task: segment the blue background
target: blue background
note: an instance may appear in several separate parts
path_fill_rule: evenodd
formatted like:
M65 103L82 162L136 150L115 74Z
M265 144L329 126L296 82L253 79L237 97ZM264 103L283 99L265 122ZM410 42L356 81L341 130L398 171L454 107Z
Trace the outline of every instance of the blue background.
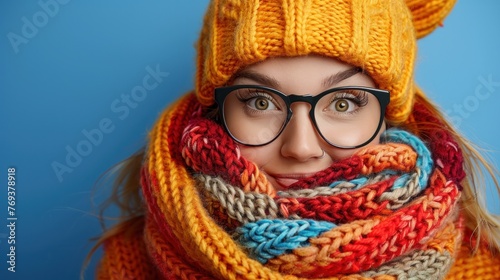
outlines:
M101 232L90 197L98 204L107 196L107 188L95 189L94 185L99 176L114 164L127 157L145 144L147 134L164 106L193 87L195 56L194 47L207 1L66 1L48 14L37 1L10 1L0 3L0 218L0 279L77 279L84 259L92 243L88 240ZM500 165L500 108L500 38L498 34L500 1L491 0L482 2L462 1L458 3L443 27L419 42L419 54L416 78L419 84L450 116L461 130L482 148L486 149L495 165ZM16 209L16 273L7 272L7 167L15 167L17 180ZM59 178L51 167L55 161L65 165L68 149L76 149L86 138L82 131L93 131L103 119L109 119L113 130L103 136L81 160ZM147 96L133 108L128 105L128 115L111 108L112 103L124 106L120 95L130 93L135 86L141 85L149 67L168 73L157 87L147 92ZM9 38L14 33L22 37L26 22L37 23L36 31L25 28L26 41L15 47ZM488 205L490 210L500 214L500 204L489 186ZM96 262L100 255L99 251L85 274L87 279L92 279ZM490 80L497 84L488 88L482 85L481 79ZM479 86L482 100L475 93Z

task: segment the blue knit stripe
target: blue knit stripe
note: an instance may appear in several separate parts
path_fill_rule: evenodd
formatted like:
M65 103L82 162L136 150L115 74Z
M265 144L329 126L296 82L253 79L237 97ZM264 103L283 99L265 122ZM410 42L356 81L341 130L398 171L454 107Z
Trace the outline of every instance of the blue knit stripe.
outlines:
M316 237L325 232L335 227L335 224L323 221L305 220L294 220L264 219L256 222L244 224L243 226L237 228L235 234L237 235L237 239L241 246L247 248L252 256L262 263L266 263L270 259L285 253L290 253L293 249L309 245L308 239L312 237Z
M409 179L410 179L412 174L403 174L395 180L391 189L392 190L405 187L409 183Z

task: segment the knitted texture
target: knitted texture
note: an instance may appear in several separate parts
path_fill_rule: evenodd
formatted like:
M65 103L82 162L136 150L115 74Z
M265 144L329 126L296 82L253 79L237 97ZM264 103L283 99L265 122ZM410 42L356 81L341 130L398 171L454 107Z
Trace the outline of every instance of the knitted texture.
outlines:
M213 92L214 88L225 85L238 70L271 57L288 56L300 56L314 54L335 58L351 65L360 67L374 79L379 88L390 90L391 100L386 112L386 118L395 123L403 123L409 115L414 101L413 71L416 55L416 39L426 35L439 26L453 7L455 0L398 0L394 1L380 0L369 1L363 0L219 0L214 0L209 4L198 46L196 89L197 97L202 104L208 106L214 103Z
M471 245L465 244L462 244L454 266L452 268L446 278L448 280L468 279L489 280L500 279L500 256L497 252L494 256L488 249L488 245L483 243L476 255L472 253ZM467 231L465 239L470 238L471 233Z
M457 145L450 136L438 127L429 133L428 146L415 136L405 131L390 129L384 133L383 144L362 149L351 157L340 161L310 178L301 179L290 190L275 192L265 180L255 165L242 157L237 148L218 125L202 117L205 113L193 94L188 95L163 114L151 134L151 140L141 178L147 214L136 230L115 236L105 244L105 254L99 270L99 279L385 279L444 279L447 274L449 279L497 279L500 259L482 246L477 255L470 255L469 235L463 238L463 223L456 203L460 195L458 181L463 178L462 158ZM433 118L423 106L415 104L420 118Z
M308 189L337 180L359 180L376 173L385 173L392 175L382 181L359 186L351 192L304 198L280 198L289 196L286 191L278 192L273 202L271 197L257 201L243 201L239 204L225 202L250 199L239 194L236 198L229 195L238 191L216 192L224 188L214 188L213 184L225 184L226 189L243 188L242 184L234 186L229 183L238 181L225 171L228 162L244 161L235 150L226 149L221 144L231 139L218 129L218 125L202 118L191 121L184 133L181 146L186 162L196 172L201 171L205 174L197 177L201 187L212 191L209 195L223 206L233 208L227 210L229 218L238 219L240 226L232 230L229 223L224 225L241 247L245 248L249 255L264 265L284 274L292 274L302 277L330 277L340 274L357 273L369 270L427 244L420 241L431 238L443 225L443 220L447 219L458 198L458 189L455 182L447 180L439 170L433 170L433 162L430 152L418 138L406 132L398 130L387 130L383 136L390 144L371 147L362 150L350 158L333 164L330 168L291 186L292 189ZM404 207L397 195L392 194L397 190L401 196L408 196L398 191L410 185L413 202ZM351 222L358 228L358 222L366 223L361 235L345 234L353 230ZM270 202L271 209L280 209L278 215L266 215L267 206L262 202ZM198 170L197 159L203 159L204 170ZM245 192L257 195L261 191L255 187ZM220 174L222 179L217 182L209 176ZM455 244L451 245L449 255L453 253ZM319 223L315 220L322 220L328 223ZM203 156L206 151L212 156ZM385 200L381 199L382 194L386 194ZM252 205L261 205L256 210ZM415 175L407 174L413 170ZM346 171L345 166L351 167Z
M137 219L135 226L128 222L129 230L119 235L113 237L113 239L107 242L104 247L106 256L101 263L97 279L101 280L114 279L135 279L140 280L157 279L159 276L156 269L151 269L152 264L141 236L143 235L144 219ZM133 274L133 278L129 277Z

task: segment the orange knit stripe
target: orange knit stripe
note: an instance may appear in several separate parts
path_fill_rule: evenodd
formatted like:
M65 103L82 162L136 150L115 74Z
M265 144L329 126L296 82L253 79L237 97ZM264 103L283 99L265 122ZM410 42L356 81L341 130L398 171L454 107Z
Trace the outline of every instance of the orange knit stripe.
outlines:
M392 169L407 172L411 170L415 167L417 157L417 153L409 146L404 144L390 143L385 143L387 144L371 146L363 149L356 153L356 155L361 157L363 161L362 174L373 174L386 169Z
M241 183L245 192L255 192L260 193L267 194L271 197L276 197L276 191L267 178L253 162L249 162L248 168L244 170L241 176Z
M156 266L163 272L163 275L169 275L173 279L193 279L191 280L200 279L214 279L211 277L207 276L205 272L199 269L194 268L188 265L193 261L183 259L181 253L177 252L176 248L169 243L164 241L164 240L160 235L160 231L154 226L152 221L148 220L146 223L145 232L145 240L149 253L153 259L154 259L161 264Z
M141 280L158 279L159 276L155 267L151 262L148 256L143 240L143 219L141 218L140 225L129 228L127 231L115 236L107 241L104 246L104 256L99 266L97 273L97 279L101 280L108 279L134 279Z
M459 248L457 248L457 244L459 244L463 237L463 218L459 217L456 221L450 220L445 223L442 227L429 241L424 248L427 249L433 249L441 253L447 251L454 255Z
M324 260L325 264L332 260L331 253L338 250L341 247L361 238L371 232L374 227L381 223L381 219L377 218L369 220L364 220L354 221L348 224L342 225L322 234L322 235L316 238L312 238L308 241L312 246L297 248L290 254L284 254L268 261L266 265L274 270L279 270L285 272L292 272L307 271L313 268L305 264L318 262L316 263L321 264ZM339 261L343 256L340 252L337 256ZM353 254L350 251L347 255Z

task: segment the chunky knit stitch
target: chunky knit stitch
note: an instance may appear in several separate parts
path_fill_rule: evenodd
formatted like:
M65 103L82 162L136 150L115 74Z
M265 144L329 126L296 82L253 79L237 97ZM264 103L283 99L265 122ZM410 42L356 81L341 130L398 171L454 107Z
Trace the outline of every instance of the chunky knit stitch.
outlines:
M351 157L336 163L312 177L301 180L289 190L276 192L266 183L255 165L242 157L230 139L216 123L203 118L204 112L192 94L188 95L163 114L152 133L148 154L143 170L142 183L147 212L138 230L131 233L118 235L105 244L105 256L100 268L99 279L295 279L314 278L337 279L444 279L480 279L475 271L481 270L483 279L495 279L498 275L499 257L482 248L475 257L469 253L469 233L465 232L457 201L460 195L458 180L463 178L462 159L457 145L449 135L437 126L426 142L405 131L389 129L384 135L385 143L363 149ZM424 108L416 103L419 118L433 118ZM246 179L230 168L236 168Z
M406 252L416 246L415 241L430 236L431 232L440 226L440 220L446 218L458 198L458 190L454 182L447 182L440 173L435 173L431 180L433 189L429 191L426 198L398 212L391 211L391 201L383 201L379 197L388 190L401 188L404 182L394 186L397 174L387 180L345 193L329 196L321 196L305 199L279 199L282 193L278 193L276 204L285 217L291 215L302 222L298 225L294 220L272 219L264 219L249 223L239 220L242 225L235 230L235 239L262 263L270 262L272 267L284 273L310 277L320 277L331 276L341 273L354 273L372 268ZM399 171L415 170L418 178L415 195L426 189L433 163L428 150L419 139L406 132L397 130L389 130L383 136L387 141L402 142L409 145L406 150L414 149L413 156L403 148L397 149L385 145L366 148L348 159L334 164L322 173L328 174L332 170L338 170L337 165L348 163L359 156L360 162L357 176L380 172L393 173ZM318 238L324 238L322 233L330 233L325 228L330 227L332 232L336 232L335 223L342 223L345 228L349 222L373 218L375 226L361 240L351 240L342 246L333 246L335 239L328 242L323 241L320 248L310 244ZM212 152L216 145L224 158L220 161L213 158L206 158L206 165L218 171L212 174L221 174L217 162L223 164L228 161L237 161L239 157L219 145L227 135L192 135L193 128L189 125L184 137L185 147L194 147L198 150L203 150L200 146L209 145ZM306 189L316 187L310 183L319 184L328 176L314 176L314 180L303 180L290 188L298 186ZM211 127L216 125L206 120L192 121L196 128L206 126ZM318 225L304 218L329 221L333 224L320 225L324 232L318 231ZM234 208L227 212L240 212L239 217L252 208ZM407 232L398 232L396 228L404 223L410 225ZM223 201L231 199L217 194L211 194L215 199ZM423 203L437 203L435 207L422 208ZM186 158L186 162L192 166L197 157ZM374 255L374 248L381 248L380 257ZM405 174L397 179L401 180L412 178ZM341 180L344 174L331 172L338 175ZM327 250L326 256L317 253ZM409 220L408 213L416 216ZM257 188L249 192L259 192ZM235 188L228 184L226 188ZM350 170L348 177L353 176ZM402 151L399 155L395 150Z

